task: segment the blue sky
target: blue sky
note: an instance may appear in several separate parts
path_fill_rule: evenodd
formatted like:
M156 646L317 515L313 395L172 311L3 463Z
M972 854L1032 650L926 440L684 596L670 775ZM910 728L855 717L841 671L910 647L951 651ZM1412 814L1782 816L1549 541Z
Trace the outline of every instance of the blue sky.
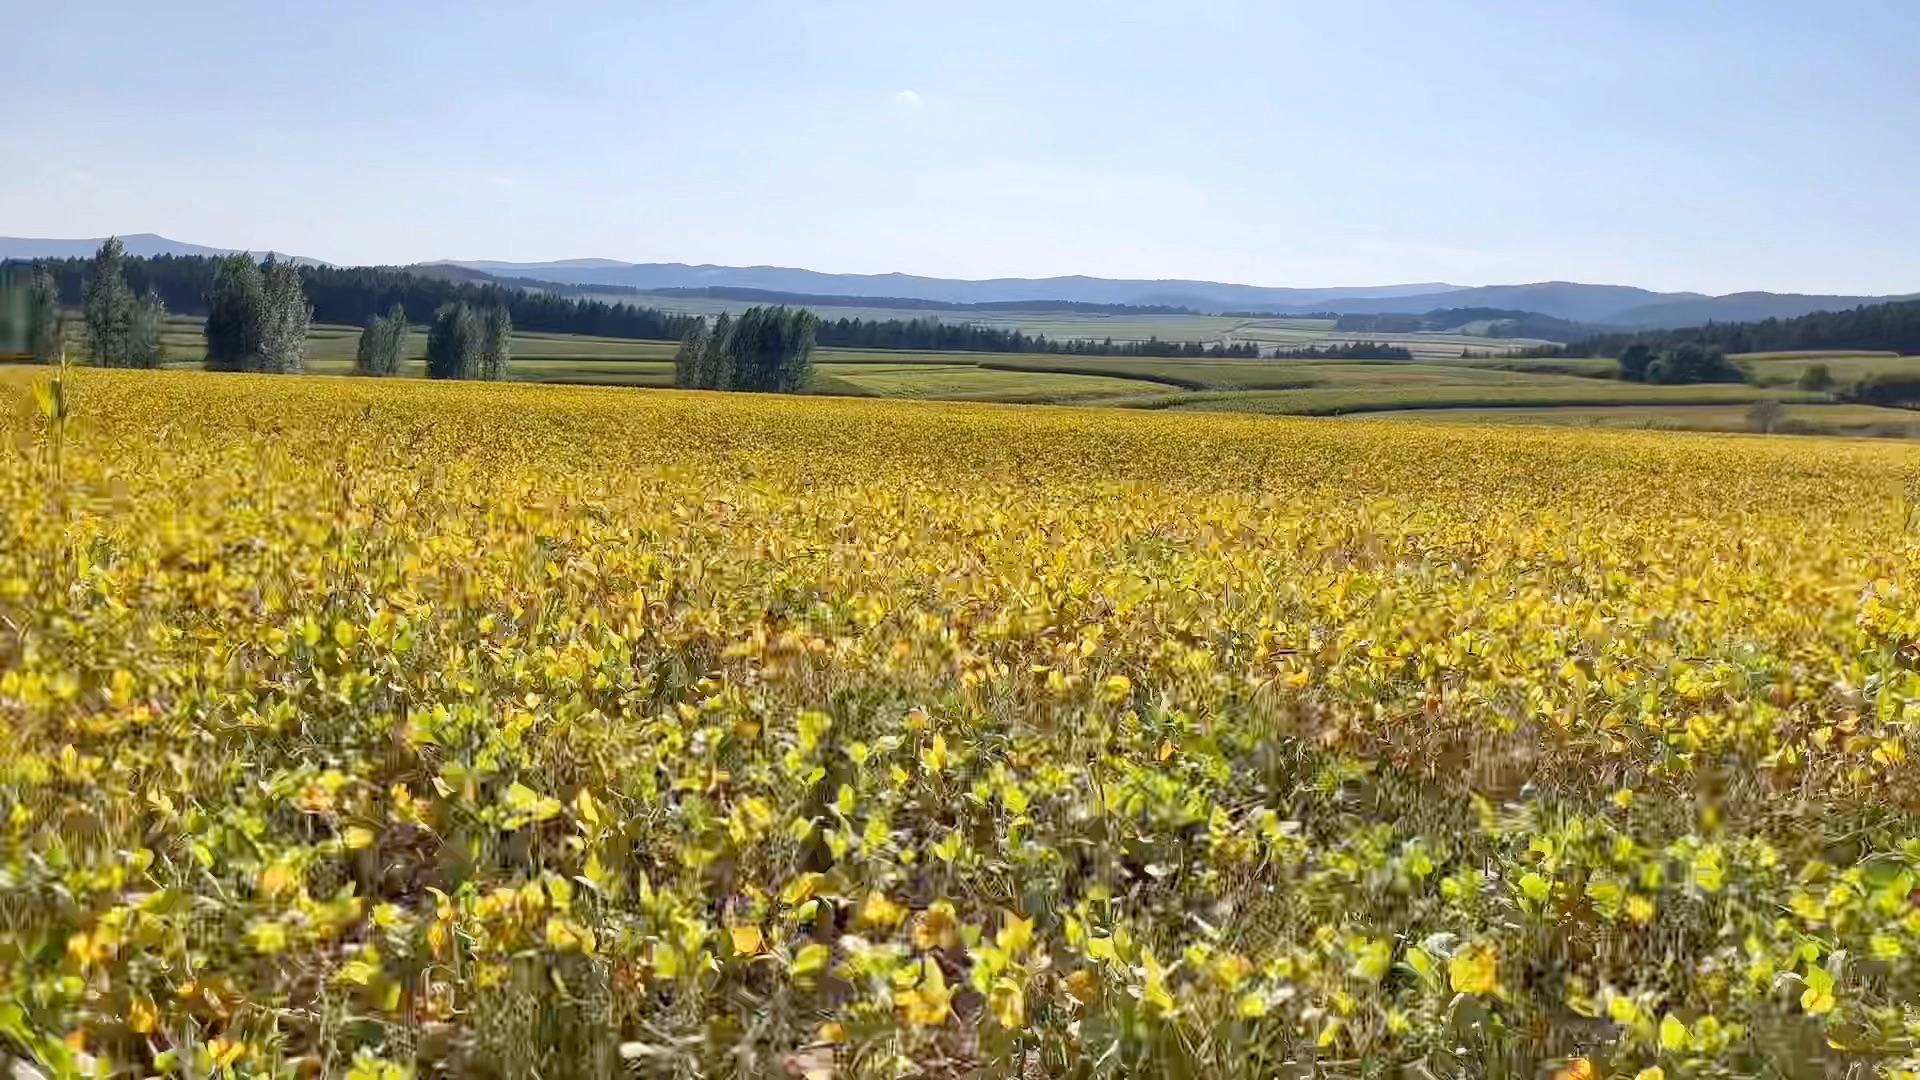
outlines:
M1911 0L1267 0L939 2L650 0L598 3L123 2L1 3L8 39L0 150L0 235L76 236L150 231L197 243L295 252L340 262L601 257L972 277L1083 274L1319 286L1443 280L1467 284L1569 279L1720 292L1748 289L1876 293L1920 291L1920 7Z

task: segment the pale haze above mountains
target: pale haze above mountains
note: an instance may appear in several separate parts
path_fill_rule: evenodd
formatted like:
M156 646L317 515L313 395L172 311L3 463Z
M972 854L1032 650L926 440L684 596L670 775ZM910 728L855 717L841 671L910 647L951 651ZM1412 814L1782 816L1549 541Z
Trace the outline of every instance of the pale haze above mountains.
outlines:
M1022 300L1180 306L1208 312L1411 314L1446 308L1492 308L1534 312L1583 323L1627 327L1665 327L1789 317L1919 296L1818 295L1745 292L1716 297L1697 293L1662 293L1630 286L1556 282L1468 287L1439 283L1310 288L1269 287L1194 280L1127 280L1082 276L964 280L899 274L840 274L771 266L737 267L667 263L638 264L606 259L574 259L549 262L443 261L492 276L639 291L715 287L755 289L818 296L887 297L958 303L1003 303ZM91 256L102 239L0 238L0 261ZM231 250L174 241L151 233L122 236L130 256L219 255Z

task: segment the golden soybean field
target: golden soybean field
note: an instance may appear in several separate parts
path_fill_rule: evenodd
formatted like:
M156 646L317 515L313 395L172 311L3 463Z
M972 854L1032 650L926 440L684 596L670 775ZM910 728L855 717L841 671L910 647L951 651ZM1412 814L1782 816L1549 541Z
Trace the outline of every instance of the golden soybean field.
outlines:
M0 1043L49 1076L1203 1076L1660 1077L1917 1075L1920 1048L1920 452L1900 444L1138 413L548 387L84 370L68 377L63 431L32 406L30 368L0 374Z

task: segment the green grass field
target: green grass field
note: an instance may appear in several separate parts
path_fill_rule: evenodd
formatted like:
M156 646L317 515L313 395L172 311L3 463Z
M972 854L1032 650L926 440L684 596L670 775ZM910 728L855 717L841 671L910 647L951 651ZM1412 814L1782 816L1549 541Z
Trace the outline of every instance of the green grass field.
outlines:
M836 349L818 350L813 391L827 395L1309 415L1392 413L1462 422L1576 425L1616 428L1751 431L1750 403L1767 397L1789 405L1781 431L1920 437L1920 413L1834 403L1825 395L1800 393L1792 385L1810 363L1824 362L1842 386L1878 371L1920 372L1920 358L1868 352L1766 353L1737 358L1755 372L1760 385L1648 386L1615 381L1612 360L1487 356L1490 339L1437 335L1377 335L1412 348L1418 362L1194 359ZM674 343L527 332L514 334L512 378L519 381L647 387L671 386ZM1217 336L1291 346L1342 340L1326 321L1168 316L1105 317L1070 314L1024 328L1061 336ZM359 330L322 324L310 331L308 368L315 373L350 374ZM170 366L193 367L204 355L198 319L170 319L163 339ZM417 328L410 336L403 375L423 376L426 334ZM1462 348L1483 354L1462 359Z
M1856 382L1868 374L1887 372L1903 374L1920 374L1920 357L1903 357L1888 353L1857 352L1749 353L1736 358L1754 371L1759 381L1766 385L1790 385L1809 367L1816 363L1825 363L1836 383L1844 385Z

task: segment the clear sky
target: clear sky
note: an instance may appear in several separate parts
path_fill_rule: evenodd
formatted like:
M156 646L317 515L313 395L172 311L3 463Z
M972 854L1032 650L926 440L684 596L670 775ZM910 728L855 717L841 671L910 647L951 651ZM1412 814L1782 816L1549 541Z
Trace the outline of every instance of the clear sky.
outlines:
M1915 0L898 0L609 0L605 3L114 0L66 4L0 0L0 235L84 237L136 232L348 262L595 257L972 277L1071 274L1324 286L1444 280L1467 285L1571 278L1670 289L1884 293L1920 291L1920 3Z

